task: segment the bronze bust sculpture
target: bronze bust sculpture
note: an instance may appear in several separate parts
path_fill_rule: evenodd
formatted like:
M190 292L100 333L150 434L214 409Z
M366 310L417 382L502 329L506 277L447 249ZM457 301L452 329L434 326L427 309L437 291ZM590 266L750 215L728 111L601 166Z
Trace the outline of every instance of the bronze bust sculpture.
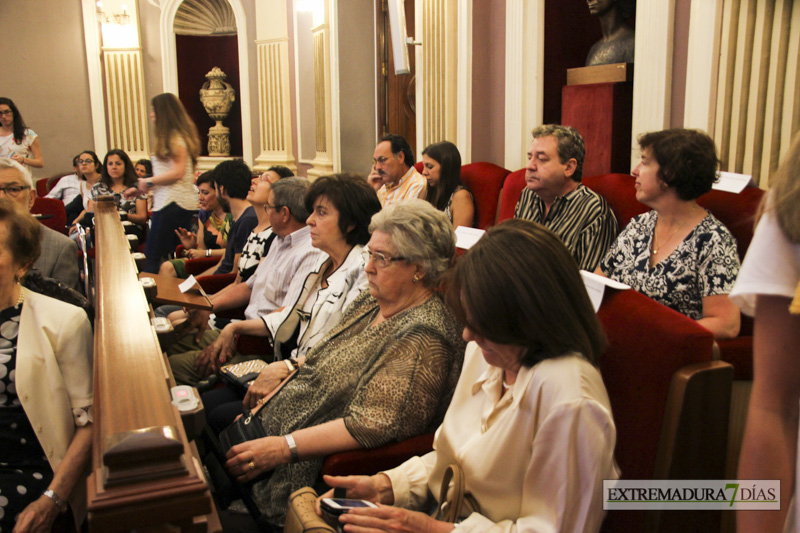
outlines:
M591 14L598 17L600 21L603 38L595 43L590 50L586 62L586 66L600 65L616 63L634 63L634 31L625 21L635 12L635 0L586 0Z

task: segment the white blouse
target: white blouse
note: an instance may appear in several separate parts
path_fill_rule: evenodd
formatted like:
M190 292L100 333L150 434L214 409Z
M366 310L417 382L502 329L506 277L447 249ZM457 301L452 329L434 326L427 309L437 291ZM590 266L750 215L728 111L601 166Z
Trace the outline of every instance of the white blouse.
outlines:
M467 347L463 369L451 403L434 441L434 451L422 457L415 457L385 474L391 479L396 505L413 509L427 509L432 498L438 498L443 474L449 464L460 463L466 480L466 489L478 502L482 514L473 513L456 527L456 531L549 531L572 532L598 531L604 516L601 499L603 479L618 479L619 472L613 458L616 436L609 400L599 371L582 357L571 355L546 360L531 368L523 367L509 390L502 396L502 369L487 364L478 345L473 342Z
M180 207L186 210L193 211L198 209L198 196L194 186L194 166L191 161L191 157L187 155L187 162L184 174L179 180L168 185L157 185L153 187L153 211L158 211L172 203L176 203ZM170 170L172 162L169 158L163 159L153 155L151 159L154 177ZM173 141L176 145L187 147L183 137L175 137Z

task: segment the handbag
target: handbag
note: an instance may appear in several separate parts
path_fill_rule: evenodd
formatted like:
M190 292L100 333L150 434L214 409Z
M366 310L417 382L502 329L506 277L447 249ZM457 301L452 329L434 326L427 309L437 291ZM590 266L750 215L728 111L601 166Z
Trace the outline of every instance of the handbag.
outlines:
M296 376L298 370L294 370L269 393L260 400L258 405L245 413L226 428L219 435L219 439L224 455L232 447L238 444L248 441L262 438L267 436L264 427L256 418L256 414L290 381Z
M246 391L262 371L270 364L260 359L254 359L247 361L223 366L220 370L219 374L222 380L224 381L235 390L239 392Z
M315 505L318 496L315 490L310 487L304 487L294 492L290 495L287 509L284 529L284 533L334 533L335 529L325 522L321 517L316 514Z
M443 476L439 500L440 504L437 512L436 519L446 522L454 523L468 516L474 512L480 513L480 507L478 503L471 494L465 492L465 477L462 468L456 463L448 466ZM452 491L448 499L448 494L451 483L452 479Z

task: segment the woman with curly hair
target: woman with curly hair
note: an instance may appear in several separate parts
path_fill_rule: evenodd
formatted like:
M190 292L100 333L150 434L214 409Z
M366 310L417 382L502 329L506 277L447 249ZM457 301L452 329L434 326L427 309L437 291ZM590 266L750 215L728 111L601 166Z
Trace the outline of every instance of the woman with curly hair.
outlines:
M598 267L599 273L627 284L657 301L697 321L712 332L716 339L733 338L739 333L740 311L728 298L739 271L739 262L735 239L727 228L710 213L696 203L696 199L710 190L717 179L717 158L714 142L703 132L684 129L669 129L640 136L641 161L633 170L637 200L653 210L635 217L620 234Z

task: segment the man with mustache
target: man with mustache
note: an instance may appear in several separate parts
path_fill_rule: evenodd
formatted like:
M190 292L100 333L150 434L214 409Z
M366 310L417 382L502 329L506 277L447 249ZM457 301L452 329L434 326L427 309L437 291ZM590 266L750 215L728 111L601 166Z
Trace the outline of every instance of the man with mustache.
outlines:
M383 208L400 200L408 198L425 198L427 187L426 179L414 169L414 156L410 146L404 137L394 134L388 134L380 140L375 149L373 157L373 170L381 177L383 184L377 193Z

